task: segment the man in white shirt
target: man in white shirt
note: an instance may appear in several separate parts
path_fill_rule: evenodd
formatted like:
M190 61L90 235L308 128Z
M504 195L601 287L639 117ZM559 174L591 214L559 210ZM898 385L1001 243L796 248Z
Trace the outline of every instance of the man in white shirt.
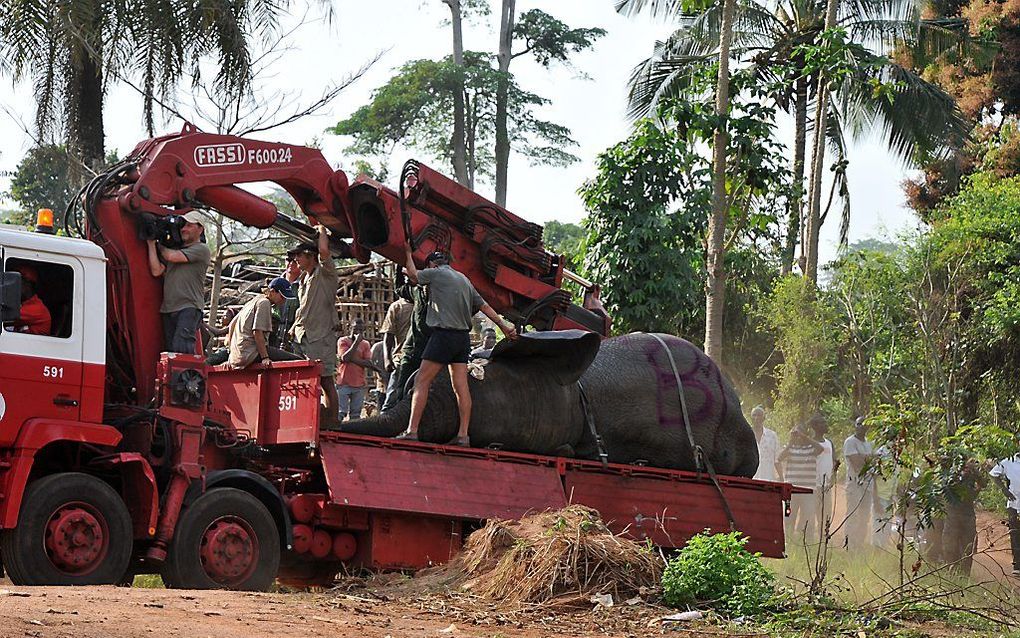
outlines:
M764 427L766 416L765 408L758 404L751 412L751 418L752 428L756 437L759 454L759 463L758 468L753 478L758 480L775 481L779 480L779 471L777 465L778 454L781 448L777 434L774 430Z
M992 469L990 473L1006 497L1007 503L1008 522L1013 565L1013 576L1020 576L1020 515L1017 514L1020 510L1020 452L1012 457L999 461ZM1020 434L1016 441L1020 446Z
M846 499L845 546L850 547L862 547L871 544L871 524L873 520L874 482L870 466L873 456L873 444L865 438L867 430L864 416L860 416L855 423L855 433L844 441L843 454L847 467Z
M839 461L835 459L833 442L826 437L828 430L827 421L822 413L816 413L810 420L808 424L813 433L814 438L823 448L817 459L817 482L814 494L817 500L815 510L818 528L823 534L828 532L828 525L832 518L834 507L834 486L835 474L839 466Z

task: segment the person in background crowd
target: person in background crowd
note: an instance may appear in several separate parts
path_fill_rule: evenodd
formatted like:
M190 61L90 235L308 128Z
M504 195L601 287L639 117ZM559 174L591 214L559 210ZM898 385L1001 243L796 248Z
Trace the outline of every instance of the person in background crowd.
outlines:
M773 481L781 480L781 473L778 462L778 457L781 447L778 436L774 430L765 427L766 412L763 406L757 405L751 411L751 423L757 442L759 454L759 464L753 479Z
M372 375L374 382L374 388L369 394L374 394L373 403L376 415L380 410L385 397L387 385L392 372L386 369L385 348L385 341L379 341L371 345L371 360L376 368Z
M384 407L387 398L394 393L397 381L400 377L399 367L405 343L409 336L414 308L414 303L401 295L402 290L397 290L398 298L388 306L380 331L383 335L382 346L383 362L386 373L387 381L383 395L379 405L381 411ZM398 289L402 287L403 279L402 274L398 273L397 278Z
M875 486L873 491L874 495L873 510L874 518L872 528L872 543L877 547L884 547L889 541L892 534L894 513L893 502L896 495L898 473L895 468L891 467L892 453L888 446L882 445L875 452L875 458L882 466L881 471L876 471L874 475Z
M406 270L411 283L428 286L430 298L426 322L433 331L422 355L422 364L415 381L410 422L408 428L399 438L417 440L418 427L428 399L431 383L444 366L448 368L458 407L459 423L457 436L449 443L464 446L469 445L468 433L471 411L471 399L467 376L467 365L470 353L470 337L471 319L476 312L481 311L511 339L517 339L516 328L502 319L481 297L466 276L451 268L449 255L440 251L430 253L425 270L417 270L413 260L411 246L406 246Z
M480 347L473 349L470 355L471 358L490 358L492 349L496 346L497 341L497 335L495 329L487 327L482 330L482 339Z
M1012 576L1020 576L1020 434L1018 434L1015 441L1018 451L1012 457L1000 460L991 470L990 474L1000 488L1007 501L1007 507L1008 525L1013 567Z
M429 292L426 287L417 286L405 280L398 283L397 294L412 303L412 309L410 326L401 350L399 363L391 378L382 411L389 410L405 397L409 380L420 366L425 347L431 334L431 329L427 323L427 317L429 302ZM398 272L398 279L403 279L403 275Z
M823 452L823 447L809 435L804 424L800 424L791 431L790 442L780 453L779 460L783 465L784 480L796 486L816 489L818 476L817 465L818 456ZM812 544L818 541L817 519L816 512L817 497L812 494L794 494L791 499L791 514L787 519L787 538L800 542Z
M826 419L821 413L814 413L808 424L813 433L814 440L823 448L817 459L817 479L815 491L816 502L815 506L818 528L821 535L831 524L834 508L834 487L835 475L839 466L839 461L835 459L833 442L827 438L828 426Z
M371 347L364 335L365 327L363 319L357 317L352 324L351 334L340 338L337 348L340 362L336 376L337 390L339 401L338 418L341 422L349 418L361 418L366 389L366 370L375 368L372 360Z
M229 327L232 320L238 313L238 308L227 308L224 313L219 327L215 327L205 322L200 323L200 328L203 350L207 354L212 352L214 344L213 338L225 338L229 331Z
M847 468L846 501L845 547L861 547L871 543L870 527L873 520L872 510L874 499L874 479L870 464L874 456L873 445L866 437L867 428L864 416L856 418L854 434L844 441L843 453Z
M323 396L320 424L324 429L335 429L338 424L337 418L339 401L334 380L337 364L337 336L338 314L336 308L336 296L339 283L339 277L330 252L328 230L319 224L316 228L318 235L317 243L302 243L287 253L287 257L301 269L301 275L298 280L298 305L292 330L293 335L302 355L313 360L320 360L322 367L320 380Z
M164 346L168 352L195 354L197 333L202 317L205 300L205 285L206 273L211 260L211 251L201 240L204 229L202 215L195 210L182 216L185 222L180 231L183 244L180 249L170 249L154 240L148 240L148 255L150 272L153 277L163 277L163 298L160 310L164 335Z
M29 265L21 264L14 269L21 274L22 281L21 290L21 305L19 319L13 322L13 331L27 334L42 335L50 335L52 326L51 314L49 310L36 293L39 280L37 271Z
M240 369L257 362L267 366L272 361L283 361L299 359L296 355L269 346L268 340L272 325L272 307L283 305L284 301L294 295L289 281L278 277L270 281L261 293L245 304L228 326L227 344L228 356L226 362L231 368Z

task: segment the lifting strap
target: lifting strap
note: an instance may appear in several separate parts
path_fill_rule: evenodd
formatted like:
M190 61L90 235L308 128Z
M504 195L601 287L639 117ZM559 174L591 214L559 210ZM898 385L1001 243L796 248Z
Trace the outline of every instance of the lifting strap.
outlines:
M594 419L591 413L589 401L582 384L579 379L577 382L585 423L588 427L597 447L598 456L604 469L608 467L608 455L604 445L604 441L597 431Z
M696 444L690 422L684 387L673 355L667 344L659 335L652 333L646 333L658 341L667 355L677 386L682 419L687 436L695 461L699 478L703 468L706 470L721 499L722 505L729 521L731 532L737 529L735 519L725 494L718 480L713 465L701 446Z

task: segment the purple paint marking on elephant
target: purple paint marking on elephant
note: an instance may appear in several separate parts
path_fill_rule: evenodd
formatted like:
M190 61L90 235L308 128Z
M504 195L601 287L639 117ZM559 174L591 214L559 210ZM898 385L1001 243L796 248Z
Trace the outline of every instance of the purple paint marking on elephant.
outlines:
M678 402L678 388L674 374L660 343L654 341L645 345L644 352L647 361L656 374L656 403L659 426L667 429L684 427L682 413L677 411L675 416L667 414L667 406L675 406ZM681 371L679 364L677 369L688 397L691 392L700 391L704 399L699 409L688 417L697 422L705 420L715 408L715 398L711 389L701 380L699 372L702 367L702 352L689 343L673 335L660 335L669 347L675 344L682 350L687 350L693 362L692 368ZM718 387L721 394L721 382ZM660 363L660 352L663 363Z

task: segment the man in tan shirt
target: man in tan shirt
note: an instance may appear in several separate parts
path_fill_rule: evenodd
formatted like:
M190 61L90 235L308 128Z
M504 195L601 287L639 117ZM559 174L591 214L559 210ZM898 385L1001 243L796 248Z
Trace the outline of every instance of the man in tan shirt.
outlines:
M298 306L292 330L296 344L307 358L320 361L322 365L321 384L324 398L319 425L325 429L338 428L338 397L334 379L337 364L338 318L336 299L339 277L329 249L329 238L327 229L320 224L316 228L318 235L317 244L303 243L288 252L288 259L296 263L302 272L298 280Z
M412 319L413 303L403 297L399 297L389 305L380 330L383 335L382 348L382 360L387 378L384 395L388 397L394 391L400 375L398 368L402 353L403 347L409 333ZM385 399L385 397L380 403L380 410Z
M243 368L257 361L267 366L271 361L281 361L299 359L296 355L268 346L268 338L272 328L272 306L282 307L288 298L293 298L293 293L290 283L282 277L277 277L268 283L262 293L248 302L231 322L228 329L227 341L228 353L227 364L236 369Z

